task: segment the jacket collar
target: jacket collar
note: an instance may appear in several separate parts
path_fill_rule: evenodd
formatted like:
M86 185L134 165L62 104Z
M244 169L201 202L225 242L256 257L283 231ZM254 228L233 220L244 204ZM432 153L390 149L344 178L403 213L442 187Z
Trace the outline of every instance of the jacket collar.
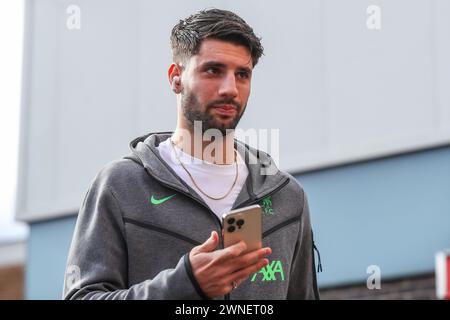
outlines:
M279 170L270 156L266 153L256 149L234 138L234 144L236 149L244 160L247 166L249 173L245 185L242 189L235 202L233 208L238 207L245 202L256 201L273 191L286 182L289 178L286 174ZM164 160L160 157L159 152L156 148L159 144L169 138L174 132L159 132L149 133L136 138L130 142L130 146L134 160L142 165L149 174L164 184L195 197L199 201L206 205L198 193L182 180Z

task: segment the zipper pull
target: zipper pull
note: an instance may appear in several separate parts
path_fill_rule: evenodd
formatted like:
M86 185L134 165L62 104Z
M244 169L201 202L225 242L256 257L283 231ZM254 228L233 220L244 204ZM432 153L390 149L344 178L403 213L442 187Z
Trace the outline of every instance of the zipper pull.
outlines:
M322 267L320 255L319 251L316 246L313 240L313 249L317 252L318 256L318 267L317 272L322 272Z

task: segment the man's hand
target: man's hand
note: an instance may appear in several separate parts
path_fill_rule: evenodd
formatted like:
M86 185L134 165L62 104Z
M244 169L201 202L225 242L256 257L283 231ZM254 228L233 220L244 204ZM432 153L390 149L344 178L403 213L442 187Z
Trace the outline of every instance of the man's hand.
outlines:
M271 248L265 248L259 249L243 254L246 249L246 244L242 241L225 249L215 250L219 242L218 236L217 232L213 231L210 237L202 244L193 248L189 255L190 261L194 275L202 290L209 298L213 298L227 294L233 289L233 282L236 282L238 285L254 273L257 272L268 264L268 260L264 258L271 253Z

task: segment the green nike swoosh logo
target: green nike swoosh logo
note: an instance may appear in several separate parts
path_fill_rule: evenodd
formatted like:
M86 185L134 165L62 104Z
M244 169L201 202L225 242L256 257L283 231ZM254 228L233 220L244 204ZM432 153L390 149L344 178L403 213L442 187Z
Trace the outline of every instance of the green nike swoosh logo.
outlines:
M175 194L159 199L155 199L153 195L152 195L150 200L153 205L158 205L163 203L175 196L177 194Z

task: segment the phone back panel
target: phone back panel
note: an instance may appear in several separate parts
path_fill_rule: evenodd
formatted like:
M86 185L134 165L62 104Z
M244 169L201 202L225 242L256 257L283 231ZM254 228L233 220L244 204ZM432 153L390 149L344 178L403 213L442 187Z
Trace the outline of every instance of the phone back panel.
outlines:
M260 205L253 205L247 207L234 210L231 211L223 217L223 228L224 246L228 247L242 240L247 243L247 248L244 252L248 252L262 247L262 222L261 218L262 212Z

